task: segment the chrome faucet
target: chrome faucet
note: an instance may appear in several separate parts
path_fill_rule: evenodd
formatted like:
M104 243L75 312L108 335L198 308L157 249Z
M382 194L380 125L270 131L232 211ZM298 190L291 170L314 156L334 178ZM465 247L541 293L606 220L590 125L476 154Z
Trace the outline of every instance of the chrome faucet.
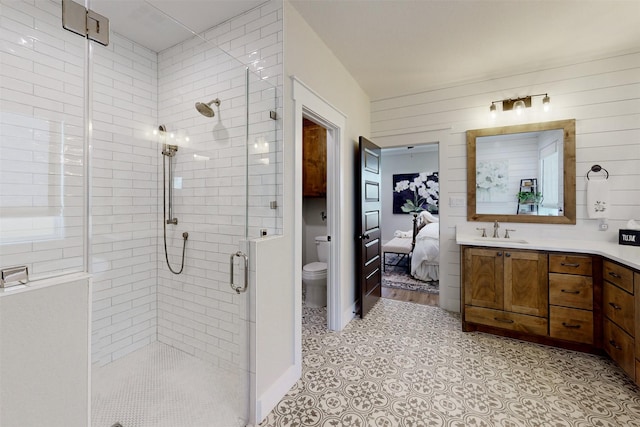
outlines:
M493 238L499 238L498 230L500 226L498 222L499 221L495 221L493 226L494 230L493 234Z

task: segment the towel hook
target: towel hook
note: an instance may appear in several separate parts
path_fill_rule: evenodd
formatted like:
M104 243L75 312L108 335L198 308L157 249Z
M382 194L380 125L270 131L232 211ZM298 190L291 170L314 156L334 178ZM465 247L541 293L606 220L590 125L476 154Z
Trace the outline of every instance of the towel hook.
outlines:
M609 174L607 170L599 165L597 164L595 165L593 165L589 171L587 173L587 178L589 181L589 173L592 172L599 172L604 171L606 174L605 180L609 178Z

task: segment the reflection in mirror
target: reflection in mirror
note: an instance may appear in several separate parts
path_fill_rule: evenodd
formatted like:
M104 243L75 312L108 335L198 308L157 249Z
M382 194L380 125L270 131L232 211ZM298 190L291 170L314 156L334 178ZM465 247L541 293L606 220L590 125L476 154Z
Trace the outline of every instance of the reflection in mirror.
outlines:
M488 221L566 223L575 224L575 120L560 121L467 131L468 165L468 220L473 221Z
M562 159L563 133L561 129L544 131L476 137L476 213L488 214L551 215L556 216L562 213Z

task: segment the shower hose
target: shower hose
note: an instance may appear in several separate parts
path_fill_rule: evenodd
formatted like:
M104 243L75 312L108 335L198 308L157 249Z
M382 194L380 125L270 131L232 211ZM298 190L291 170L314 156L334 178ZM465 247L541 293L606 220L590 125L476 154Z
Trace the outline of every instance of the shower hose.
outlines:
M182 233L183 241L181 268L176 272L172 267L169 261L167 247L167 240L166 231L167 219L165 218L166 212L166 173L165 158L169 156L163 155L163 232L164 250L166 262L169 269L172 273L177 275L182 273L184 266L186 246L186 242L188 238L188 233L186 232ZM169 166L171 168L171 160ZM170 182L169 185L173 185Z

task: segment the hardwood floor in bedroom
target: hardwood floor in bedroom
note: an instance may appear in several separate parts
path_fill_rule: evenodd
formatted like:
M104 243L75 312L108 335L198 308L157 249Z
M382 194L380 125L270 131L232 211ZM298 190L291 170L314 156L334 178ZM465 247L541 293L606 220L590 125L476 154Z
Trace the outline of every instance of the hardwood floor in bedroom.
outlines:
M407 302L411 302L423 305L432 306L439 306L439 294L433 294L392 288L382 287L382 297L384 298Z

